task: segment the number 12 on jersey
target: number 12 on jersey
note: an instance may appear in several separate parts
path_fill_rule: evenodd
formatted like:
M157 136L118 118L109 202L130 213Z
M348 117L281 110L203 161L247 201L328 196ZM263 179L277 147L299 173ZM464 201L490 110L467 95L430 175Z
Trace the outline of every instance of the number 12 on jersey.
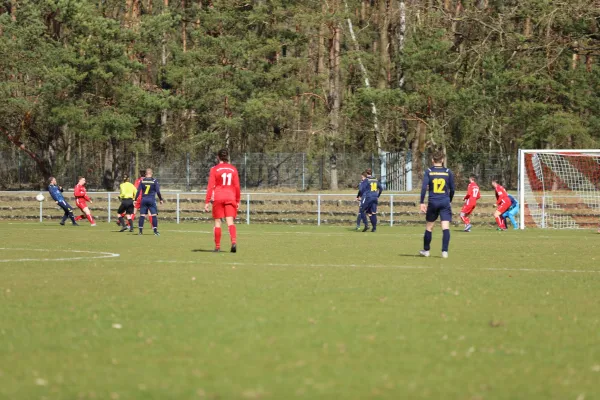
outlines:
M221 176L223 180L222 185L223 186L231 186L232 178L232 173L223 173Z
M436 193L443 193L445 192L444 188L445 189L446 180L445 179L437 178L435 179L433 179L433 192Z

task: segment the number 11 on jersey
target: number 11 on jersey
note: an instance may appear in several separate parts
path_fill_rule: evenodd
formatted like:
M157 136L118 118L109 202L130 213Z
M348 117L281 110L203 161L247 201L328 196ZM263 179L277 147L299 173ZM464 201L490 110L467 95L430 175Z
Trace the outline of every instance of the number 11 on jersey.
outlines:
M232 173L223 173L221 176L223 180L222 186L229 186L231 185L232 177Z

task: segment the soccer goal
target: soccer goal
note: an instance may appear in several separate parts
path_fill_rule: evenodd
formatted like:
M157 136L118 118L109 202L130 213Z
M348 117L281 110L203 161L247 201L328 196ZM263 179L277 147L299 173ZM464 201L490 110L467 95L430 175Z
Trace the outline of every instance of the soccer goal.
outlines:
M531 227L562 229L589 228L598 226L600 215L600 150L519 150L519 180L520 228Z

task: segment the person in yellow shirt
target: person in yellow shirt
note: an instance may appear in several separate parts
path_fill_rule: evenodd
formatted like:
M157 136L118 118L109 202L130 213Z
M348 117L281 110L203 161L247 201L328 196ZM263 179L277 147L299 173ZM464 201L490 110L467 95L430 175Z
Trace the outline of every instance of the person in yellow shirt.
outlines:
M132 217L134 210L134 200L136 192L137 191L135 187L130 181L128 175L124 175L123 181L120 185L120 192L119 199L121 200L121 204L118 210L119 218L119 225L122 227L120 233L129 229L129 232L133 232ZM125 223L123 215L124 214L127 220L127 224Z

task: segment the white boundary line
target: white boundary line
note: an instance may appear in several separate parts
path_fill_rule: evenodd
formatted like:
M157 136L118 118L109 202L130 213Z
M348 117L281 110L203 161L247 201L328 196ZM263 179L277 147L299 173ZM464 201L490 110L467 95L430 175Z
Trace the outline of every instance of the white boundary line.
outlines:
M252 263L230 262L225 262L218 265L243 266L257 266L280 267L320 267L353 268L385 268L408 269L432 269L436 267L424 266L408 266L396 265L392 266L382 265L342 264L306 264L294 263L290 264L278 263ZM157 263L175 264L205 264L216 265L215 260L198 261L158 260Z
M75 260L96 259L113 258L120 257L121 254L106 252L75 250L44 249L37 249L15 248L0 248L0 250L30 251L45 252L61 252L76 253L99 254L99 256L88 256L61 258L32 258L10 259L0 259L0 263L7 262L5 263L16 262L39 261L70 261Z
M518 268L468 268L458 267L428 266L392 265L375 265L353 264L308 264L294 263L290 264L280 263L254 263L232 262L219 262L215 260L177 261L179 260L157 260L156 263L175 264L191 264L239 266L257 266L280 267L298 267L319 268L323 267L346 268L385 268L410 270L437 269L441 271L449 271L453 270L468 271L504 271L527 272L550 273L600 273L600 270L576 270L554 269Z

